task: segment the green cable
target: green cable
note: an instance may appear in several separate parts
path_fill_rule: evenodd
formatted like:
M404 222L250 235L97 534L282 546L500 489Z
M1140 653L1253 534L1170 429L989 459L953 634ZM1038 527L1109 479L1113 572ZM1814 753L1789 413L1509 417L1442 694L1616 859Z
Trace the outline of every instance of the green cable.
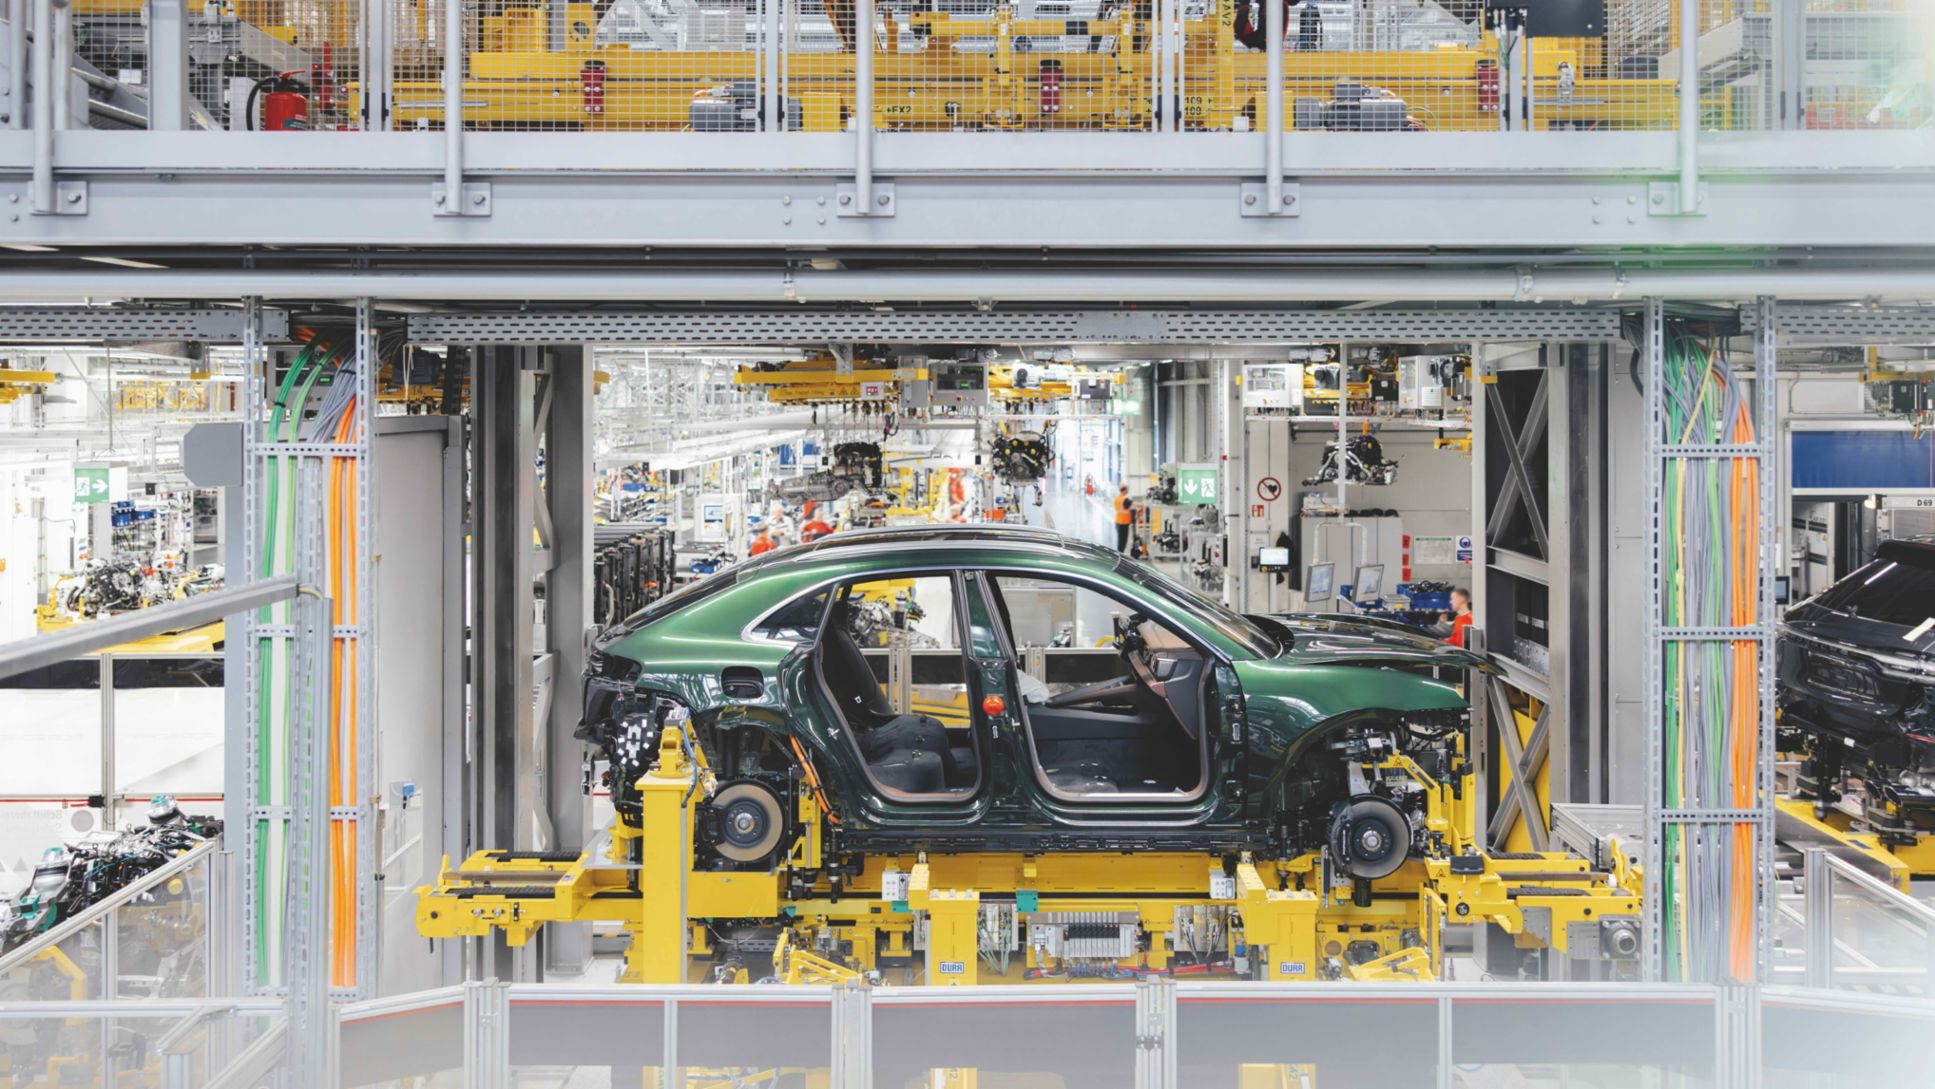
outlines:
M270 637L264 636L258 640L258 662L265 672L259 683L258 710L258 752L265 763L270 753L270 713L272 705L273 674ZM267 579L273 574L279 503L280 459L271 453L267 481L267 497L260 577ZM285 374L277 391L265 437L272 443L284 416L290 395L304 369L310 362L316 347L312 344L304 347ZM268 862L267 843L270 821L262 819L257 822L259 848L256 853L257 911L257 934L266 937L269 898L266 893ZM255 946L257 979L267 984L267 942L259 939ZM271 774L262 774L256 784L257 804L269 805ZM271 618L270 606L262 609L261 620L266 624Z

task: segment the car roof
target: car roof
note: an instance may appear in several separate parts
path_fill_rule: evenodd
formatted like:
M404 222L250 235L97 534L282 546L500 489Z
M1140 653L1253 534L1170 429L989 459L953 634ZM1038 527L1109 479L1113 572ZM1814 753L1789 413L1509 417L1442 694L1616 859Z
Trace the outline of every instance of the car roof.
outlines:
M1005 551L1019 546L1034 551L1053 548L1073 557L1113 562L1119 555L1112 550L1040 527L988 523L978 524L911 525L844 531L824 536L813 541L772 551L739 566L740 573L750 575L781 563L830 562L886 547L929 544Z

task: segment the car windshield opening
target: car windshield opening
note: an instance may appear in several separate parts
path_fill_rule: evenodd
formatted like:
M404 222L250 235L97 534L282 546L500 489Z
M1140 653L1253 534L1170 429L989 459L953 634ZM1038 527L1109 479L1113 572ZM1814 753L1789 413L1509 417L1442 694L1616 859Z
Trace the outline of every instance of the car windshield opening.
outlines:
M1281 649L1276 638L1260 625L1220 604L1196 594L1153 567L1139 561L1124 557L1118 561L1118 570L1143 586L1155 592L1257 657L1267 658L1276 656Z

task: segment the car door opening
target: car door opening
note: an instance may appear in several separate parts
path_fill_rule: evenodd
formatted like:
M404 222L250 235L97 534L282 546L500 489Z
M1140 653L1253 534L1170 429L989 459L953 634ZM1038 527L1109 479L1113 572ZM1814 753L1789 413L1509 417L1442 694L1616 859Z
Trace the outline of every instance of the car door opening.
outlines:
M1172 629L1095 590L1063 581L998 575L986 581L997 612L1009 633L1023 722L1038 775L1049 793L1068 800L1128 801L1152 798L1175 802L1200 796L1205 786L1211 662ZM1028 672L1031 648L1058 648L1041 656L1043 677Z
M971 794L978 788L980 773L951 576L930 575L849 584L837 592L815 652L821 681L875 786L898 798L949 798ZM883 684L892 673L889 658L899 654L910 674L900 710Z

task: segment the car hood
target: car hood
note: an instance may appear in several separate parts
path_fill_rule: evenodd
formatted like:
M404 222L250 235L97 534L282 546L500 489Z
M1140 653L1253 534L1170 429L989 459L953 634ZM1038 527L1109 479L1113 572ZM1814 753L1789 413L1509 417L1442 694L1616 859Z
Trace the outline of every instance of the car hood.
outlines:
M1928 660L1935 668L1935 627L1922 632L1913 641L1906 638L1914 631L1909 627L1841 612L1811 603L1805 603L1788 612L1781 625L1782 633L1800 636L1854 650L1862 650L1887 656L1918 657Z
M1913 642L1905 638L1913 630L1903 626L1850 615L1817 606L1804 605L1791 611L1778 628L1784 647L1807 650L1823 648L1835 653L1867 659L1892 676L1922 684L1935 683L1935 629L1922 633Z
M1280 660L1296 664L1359 664L1402 663L1499 672L1488 657L1449 644L1413 628L1381 619L1324 613L1269 614L1266 625L1276 625L1289 629L1293 639Z

